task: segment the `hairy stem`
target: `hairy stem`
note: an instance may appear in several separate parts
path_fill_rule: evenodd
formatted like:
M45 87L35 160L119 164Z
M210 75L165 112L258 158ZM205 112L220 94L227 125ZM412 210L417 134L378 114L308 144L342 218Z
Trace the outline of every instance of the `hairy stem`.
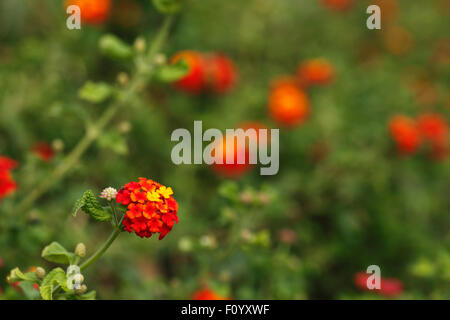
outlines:
M82 264L80 265L80 269L83 270L85 269L98 259L101 255L102 256L111 245L120 233L122 228L118 228L113 231L102 247L101 247L90 257Z
M95 123L88 129L83 137L74 148L54 170L50 175L51 176L33 189L19 205L17 209L20 214L29 209L34 203L38 199L43 195L54 185L63 178L72 167L77 164L92 143L96 140L118 111L134 94L140 90L151 75L154 65L154 58L161 48L167 36L173 19L171 16L167 16L150 47L146 59L149 66L144 70L137 70L129 85L124 91L120 93L116 101L109 106Z

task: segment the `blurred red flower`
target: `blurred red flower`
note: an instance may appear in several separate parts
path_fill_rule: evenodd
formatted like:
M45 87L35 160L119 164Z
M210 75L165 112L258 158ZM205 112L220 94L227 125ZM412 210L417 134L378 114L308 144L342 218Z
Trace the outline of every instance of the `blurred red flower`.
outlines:
M257 139L257 143L259 143L259 132L261 129L265 129L267 133L267 143L270 144L270 137L271 139L270 133L270 129L268 128L263 124L259 122L255 121L251 122L244 122L238 125L238 128L240 128L244 130L245 131L249 129L253 129L256 131Z
M46 142L38 142L33 145L33 146L31 150L33 154L34 154L42 160L47 162L51 160L52 159L54 155L54 151L50 144Z
M208 85L213 92L220 93L224 93L230 90L234 85L237 79L237 70L234 65L233 61L223 54L221 53L209 54L211 55L206 56L206 74Z
M322 4L326 7L337 11L344 11L348 9L353 5L354 1L355 0L321 0Z
M431 146L433 156L438 158L442 157L446 155L448 150L448 125L445 119L441 115L435 114L423 114L418 119L418 126L421 133L425 140L429 142Z
M0 156L0 203L2 198L8 195L17 189L17 186L15 182L12 178L11 172L10 171L16 167L17 167L17 162L11 159L6 157Z
M228 136L225 135L221 141L216 141L216 150L222 148L222 164L215 163L211 166L215 172L228 178L239 178L251 169L252 165L249 164L249 151L246 145L240 145L237 138L235 136L233 145L227 145L226 141ZM226 163L227 154L233 152L234 152L233 163ZM244 157L244 164L238 164L238 157ZM213 151L213 157L215 154Z
M100 24L104 22L108 19L111 7L111 0L69 0L65 2L67 7L71 5L76 5L80 7L81 15L82 22L89 24Z
M415 120L402 115L397 115L392 118L389 123L389 131L392 137L396 143L398 148L399 152L404 153L411 154L415 152L419 147L421 143L421 137L420 132Z
M207 288L204 289L201 290L195 291L191 298L193 300L230 300L217 294L213 291Z
M193 94L198 94L210 91L218 94L227 92L235 85L237 78L237 70L232 60L222 53L216 53L204 54L196 51L187 50L178 53L170 60L173 64L184 58L189 67L189 73L174 83L175 87L183 91Z
M334 78L335 72L333 67L331 63L325 59L319 58L315 59L308 60L302 63L298 68L297 74L299 79L300 83L306 86L315 85L326 85L332 82Z
M375 292L384 296L388 296L392 297L400 295L403 291L403 285L401 281L395 278L380 278L380 289L369 289L367 286L367 280L372 275L363 272L359 272L354 275L354 282L357 287L362 290L371 291Z
M206 85L206 75L205 64L203 56L199 52L188 50L182 51L176 54L171 60L172 63L175 63L183 59L187 63L189 67L189 72L184 77L174 83L175 87L183 91L193 94L199 94L205 89Z
M175 223L179 223L177 214L178 208L178 204L172 196L173 192L171 188L162 185L149 179L143 178L139 178L139 182L132 182L128 183L118 191L116 201L128 207L123 222L125 231L130 232L134 232L140 237L150 237L155 233L159 233L159 240L163 239L172 228Z

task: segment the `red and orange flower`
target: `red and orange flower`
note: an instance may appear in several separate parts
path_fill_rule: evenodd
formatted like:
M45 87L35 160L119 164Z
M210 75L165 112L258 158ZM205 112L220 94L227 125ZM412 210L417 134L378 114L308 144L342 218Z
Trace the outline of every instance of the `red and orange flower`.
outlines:
M17 162L11 159L6 157L0 156L0 202L3 197L4 197L8 195L17 189L17 186L15 182L12 178L11 171L12 170L17 167Z
M172 229L175 223L179 223L177 213L178 209L178 205L172 195L173 193L172 189L146 178L139 178L139 182L134 181L127 184L118 191L116 201L121 204L127 207L127 211L123 220L124 230L128 232L134 232L140 237L150 238L155 233L159 233L159 240L163 239Z

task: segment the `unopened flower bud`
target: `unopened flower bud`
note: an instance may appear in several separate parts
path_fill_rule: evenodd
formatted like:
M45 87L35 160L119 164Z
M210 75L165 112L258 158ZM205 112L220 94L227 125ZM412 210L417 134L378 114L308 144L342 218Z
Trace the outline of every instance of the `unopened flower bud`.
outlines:
M52 141L52 147L56 152L60 152L63 151L64 147L64 143L63 140L59 139L56 139Z
M154 63L159 66L164 65L167 63L167 58L165 54L159 53L157 54L156 54L154 59Z
M118 130L122 133L128 133L131 129L132 126L131 125L129 121L124 121L120 122L118 126Z
M117 82L122 86L123 86L127 85L129 81L129 77L127 73L123 72L120 72L117 76Z
M75 289L75 293L81 295L79 294L83 294L87 291L87 287L84 283L79 289Z
M253 201L253 197L252 193L248 192L249 191L245 191L241 193L239 197L242 203L249 204Z
M217 242L215 237L211 235L205 235L200 238L200 245L207 248L214 248L217 246Z
M116 189L111 187L108 187L103 190L100 195L100 198L106 199L109 201L110 201L116 198L118 193Z
M45 277L46 273L46 271L41 267L37 267L35 271L36 276L40 279L43 279Z
M84 276L82 274L78 273L74 275L73 278L73 279L76 284L80 284L83 283L84 279Z
M134 47L137 52L141 53L145 51L146 45L145 39L141 37L139 37L135 40L134 45Z
M84 257L86 254L86 248L84 244L82 243L78 243L75 250L75 254L80 257Z

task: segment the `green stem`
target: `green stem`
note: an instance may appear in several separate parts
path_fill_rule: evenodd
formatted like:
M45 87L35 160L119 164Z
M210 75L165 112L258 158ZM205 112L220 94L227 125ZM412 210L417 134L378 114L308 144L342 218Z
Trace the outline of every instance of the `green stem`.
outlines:
M98 259L101 255L102 256L111 245L118 236L122 230L119 228L113 231L102 247L101 247L90 257L82 264L81 263L80 269L83 270L85 269Z
M150 48L147 56L149 67L145 70L137 70L136 74L133 78L130 84L125 91L120 93L117 100L107 108L96 123L88 128L84 136L74 148L56 168L50 175L50 177L44 181L30 192L24 200L20 204L17 209L18 213L26 212L34 203L38 199L43 195L54 185L63 178L72 167L77 164L86 151L90 146L100 135L103 130L109 123L115 115L121 106L125 105L134 94L141 89L150 75L152 74L154 65L154 56L158 53L167 37L173 18L167 15L162 26L158 32Z

